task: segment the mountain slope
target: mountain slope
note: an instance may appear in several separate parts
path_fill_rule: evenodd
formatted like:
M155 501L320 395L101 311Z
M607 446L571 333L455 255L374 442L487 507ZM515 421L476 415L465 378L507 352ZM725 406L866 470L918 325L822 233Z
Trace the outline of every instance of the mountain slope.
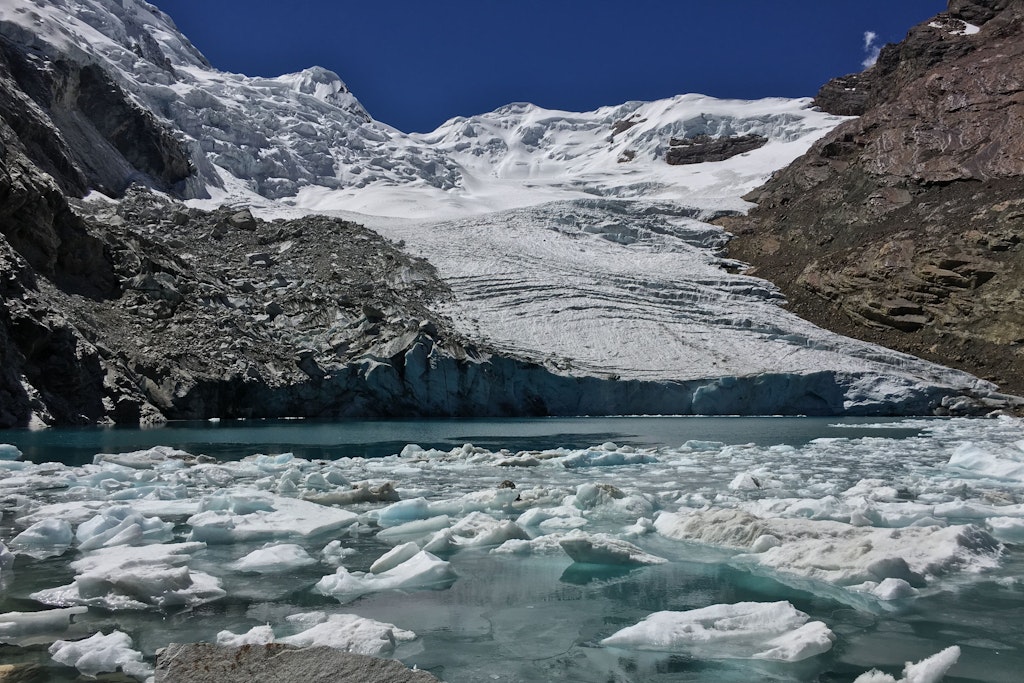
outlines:
M431 134L407 135L372 119L336 75L319 67L276 78L253 78L214 70L157 8L137 0L57 0L43 5L17 0L0 5L0 33L10 69L2 84L10 150L3 167L31 180L30 201L49 196L57 219L2 229L13 278L0 316L9 406L0 423L130 421L180 417L306 415L476 415L618 413L737 413L892 414L987 410L1005 403L992 385L968 375L821 330L783 310L778 290L764 281L734 273L742 264L721 257L728 235L704 221L746 210L741 198L844 119L811 109L807 100L724 101L695 95L571 114L517 103L480 116L449 121ZM191 208L131 189L134 182L187 200ZM39 335L63 341L43 347L61 372L40 361ZM99 189L119 202L94 194L70 207L63 197Z
M746 218L724 219L723 224L741 236L730 245L731 255L754 264L756 274L779 283L796 313L845 334L883 344L982 375L1017 393L1024 391L1024 318L1021 314L1024 253L1020 245L1024 223L1024 4L1016 0L952 1L947 13L913 28L903 43L885 48L874 68L824 87L818 101L824 106L862 117L844 123L815 144L807 154L748 197L759 204Z

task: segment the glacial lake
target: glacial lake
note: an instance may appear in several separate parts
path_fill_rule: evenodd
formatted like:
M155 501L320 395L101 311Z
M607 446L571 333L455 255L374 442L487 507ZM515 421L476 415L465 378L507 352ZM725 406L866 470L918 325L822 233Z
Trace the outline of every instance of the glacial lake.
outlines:
M3 432L0 441L18 446L26 464L0 464L1 540L17 553L13 566L0 570L0 640L8 642L3 661L42 663L52 680L75 680L76 672L49 659L48 643L120 630L150 666L156 650L170 643L270 633L282 639L335 615L353 615L415 633L381 652L453 683L483 681L852 681L874 667L900 680L904 666L956 645L961 653L945 681L1019 681L1024 665L1024 472L1024 422L1012 418L963 419L615 417L488 420L351 421L238 421L175 423L150 429L93 428ZM616 645L601 642L654 614L747 603L787 603L830 632L831 646L821 652L804 643L792 659L764 657L773 638L793 631L783 623L711 627L699 638L666 644L647 634ZM20 546L13 540L30 524L59 519L75 530L112 508L166 523L151 538L81 553L81 535L65 545L54 535ZM192 583L170 595L156 578L124 583L116 573L74 564L96 552L131 562L141 544L180 545ZM305 517L248 527L251 518L334 491L392 481L397 498L321 507L324 512L349 509L359 520L318 527ZM432 547L448 578L384 585L368 571L390 548L410 542ZM559 543L564 538L626 542L654 562L630 563L609 552L576 562ZM4 613L85 606L72 622L43 629L5 623ZM219 462L184 465L160 450L92 465L94 454L145 451L158 445L210 456ZM297 546L309 562L286 559L256 572L242 559L286 544ZM742 524L761 519L778 546L753 547ZM725 511L740 515L699 528L685 521ZM871 585L870 576L904 586L892 594Z

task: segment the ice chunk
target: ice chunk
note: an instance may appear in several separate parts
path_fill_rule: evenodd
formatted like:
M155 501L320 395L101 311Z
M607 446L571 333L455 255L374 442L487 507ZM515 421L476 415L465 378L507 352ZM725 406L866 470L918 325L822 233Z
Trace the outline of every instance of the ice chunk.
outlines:
M880 582L869 581L862 584L848 587L849 589L861 592L869 593L884 601L888 601L911 597L916 595L920 592L903 579L887 578Z
M335 567L341 566L345 557L355 554L357 551L352 548L343 547L340 540L333 540L326 545L321 551L321 556L324 562Z
M393 652L397 643L414 640L417 636L414 632L401 629L392 624L377 621L350 614L336 614L328 617L326 621L294 635L278 639L280 643L301 647L316 646L325 646L349 652L374 656L386 655Z
M986 520L986 524L992 532L994 536L1004 542L1018 544L1024 544L1024 518L1016 517L991 517Z
M409 542L391 549L375 561L370 568L370 572L374 574L379 574L389 570L410 559L420 552L420 548L414 542Z
M773 534L783 541L780 545L753 556L763 566L841 585L848 585L870 581L882 581L887 578L900 579L914 586L922 586L932 577L956 571L973 571L996 566L1001 547L992 536L972 525L962 525L943 528L931 527L913 527L902 529L886 529L850 526L839 522L778 519L768 521Z
M917 663L906 662L902 678L898 680L892 676L876 670L872 670L859 676L853 683L937 683L942 680L946 673L958 660L961 653L959 646L951 646Z
M594 564L627 565L649 565L666 563L666 559L649 554L632 544L603 533L589 534L576 530L565 535L559 542L563 550L576 562Z
M658 461L652 454L618 450L611 451L591 449L577 452L562 459L562 465L567 468L596 467L603 467L653 463Z
M88 638L76 641L55 641L48 650L52 658L59 663L74 667L87 676L95 676L102 672L113 672L120 669L127 675L143 681L153 674L153 668L143 661L143 656L139 651L132 649L132 639L125 633L116 630L107 635L99 632Z
M201 572L190 571L187 565L192 553L206 546L202 543L181 543L132 547L118 546L92 551L69 565L78 572L72 584L56 588L46 589L33 593L31 597L45 604L64 606L84 604L114 610L154 607L194 606L218 599L225 595L217 579Z
M888 578L901 579L915 586L922 586L931 577L954 571L973 571L995 566L1001 551L999 543L989 534L973 525L893 529L855 526L834 521L778 518L762 519L739 510L721 509L676 513L663 513L654 521L659 533L668 537L751 551L755 553L737 558L781 571L845 586L871 581L880 582ZM761 539L767 534L778 540L767 544Z
M73 621L75 615L86 613L89 608L82 606L71 607L31 612L11 612L0 614L0 642L7 643L16 643L19 639L39 633L63 633Z
M299 625L303 630L290 636L277 638L271 626L263 625L254 627L244 634L236 634L229 631L222 631L217 634L217 644L234 647L275 642L299 647L323 646L359 654L378 656L390 654L398 643L414 640L417 636L414 632L401 629L389 623L380 622L350 614L337 614L329 616L322 612L292 614L286 618L290 625Z
M824 623L810 620L809 616L793 607L789 602L781 601L772 603L745 602L733 604L721 604L683 612L665 611L653 613L636 625L623 629L601 641L603 645L671 652L680 651L692 652L698 657L767 659L785 661L798 661L830 650L836 637Z
M126 504L104 509L99 515L79 525L75 534L79 544L79 549L84 552L99 548L120 545L138 545L150 542L166 542L173 538L173 523L163 522L159 517L145 517Z
M529 537L521 527L509 520L499 520L481 512L475 512L468 515L449 528L438 532L423 546L424 550L434 553L452 551L462 547L477 547L496 546L512 539L528 539Z
M267 644L275 641L275 635L271 626L265 624L254 627L244 634L236 634L230 631L225 630L217 633L216 640L217 645L228 647L240 647L246 645L256 645Z
M300 546L295 544L277 544L267 546L253 551L230 565L232 569L238 571L260 573L276 573L312 565L318 562Z
M37 522L11 540L11 547L16 553L25 554L37 559L59 556L70 546L73 536L71 525L67 521L58 519L50 519Z
M540 536L529 540L513 539L505 542L496 548L494 548L489 552L497 554L519 555L523 556L534 555L552 555L564 553L559 541L564 537L563 533L558 532Z
M426 519L419 519L383 529L377 534L377 538L388 543L396 543L409 539L418 539L423 538L437 531L450 527L452 523L451 518L447 515L440 515Z
M9 461L17 460L22 457L22 453L15 445L0 443L0 460Z
M10 552L4 544L0 541L0 577L2 577L4 573L13 567L15 560L14 554Z
M352 573L340 566L333 575L324 576L313 588L319 593L333 597L344 603L351 601L364 594L379 591L403 588L429 588L448 587L457 577L449 562L444 561L429 552L421 551L413 557L387 571L377 574Z
M473 512L490 511L507 511L518 496L517 489L506 488L502 489L488 489L472 492L452 500L433 501L429 505L430 515L445 514L453 516L466 515Z
M155 468L168 469L181 469L204 459L208 462L213 459L205 456L198 457L184 451L165 446L156 446L150 449L114 454L98 454L94 456L93 461L95 465L112 464L133 469L151 469Z
M306 493L303 499L322 505L350 505L362 503L399 501L400 497L391 481L378 485L373 485L366 481L354 484L348 489L335 490L318 493Z
M680 513L661 513L655 520L655 528L661 535L680 540L687 540L712 545L743 549L750 548L758 538L770 532L764 520L743 511L734 509L715 509L713 510L684 512Z
M425 519L442 514L431 512L429 502L424 498L420 497L396 502L377 511L376 516L377 522L383 527L394 527L412 521Z
M189 540L213 543L228 543L247 541L273 540L279 538L311 537L345 528L358 520L358 515L350 511L327 507L311 502L278 496L255 490L232 496L232 509L214 509L201 512L189 518L187 522L192 528ZM245 511L239 511L239 507L245 507Z
M987 451L972 443L963 443L956 448L948 460L947 467L972 476L1024 482L1024 453L1018 450L1005 449L998 454Z

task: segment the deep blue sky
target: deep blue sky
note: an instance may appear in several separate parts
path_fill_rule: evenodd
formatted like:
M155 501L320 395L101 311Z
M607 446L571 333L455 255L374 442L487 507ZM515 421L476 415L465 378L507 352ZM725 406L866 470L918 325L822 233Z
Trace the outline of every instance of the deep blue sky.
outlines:
M900 41L913 25L945 9L945 0L382 0L154 0L217 68L253 75L274 76L319 64L338 73L374 117L405 131L429 131L452 116L480 114L513 101L529 101L544 107L581 111L632 100L651 100L694 91L720 97L812 96L828 78L860 70L865 54L864 33L875 32L879 43Z

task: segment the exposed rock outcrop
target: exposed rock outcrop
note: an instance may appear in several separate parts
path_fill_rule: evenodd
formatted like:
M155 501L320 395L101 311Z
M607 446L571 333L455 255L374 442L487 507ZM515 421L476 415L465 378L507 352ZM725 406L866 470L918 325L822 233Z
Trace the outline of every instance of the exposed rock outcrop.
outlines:
M748 217L721 219L738 237L729 245L732 256L753 264L755 274L780 284L797 314L842 333L899 349L991 379L1015 394L1024 391L1024 289L1024 116L1024 4L1018 0L953 0L947 12L912 29L903 43L884 48L877 64L861 74L839 79L824 87L816 102L833 112L864 114L842 125L815 144L809 152L748 197L759 205Z
M0 32L0 114L19 138L27 157L51 176L63 192L79 197L92 188L117 197L132 183L143 183L162 191L181 194L194 169L186 145L150 113L134 103L127 93L98 65L47 56L10 40Z
M276 644L223 647L203 643L170 645L158 655L155 676L156 683L249 683L256 680L284 683L436 683L439 679L425 671L409 669L400 662L351 653L328 647L316 647L298 648Z
M671 138L669 148L666 154L666 162L671 165L681 165L720 161L757 149L765 145L768 141L766 137L754 134L735 136L724 136L715 138L706 134L699 134L693 137L677 138Z

